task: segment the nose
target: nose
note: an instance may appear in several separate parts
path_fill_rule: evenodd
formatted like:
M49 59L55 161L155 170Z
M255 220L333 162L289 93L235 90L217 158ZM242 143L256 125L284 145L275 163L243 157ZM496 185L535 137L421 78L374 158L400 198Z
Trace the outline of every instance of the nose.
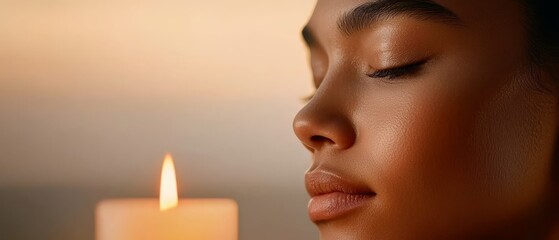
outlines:
M294 132L303 144L312 152L317 151L325 147L330 147L342 150L350 148L355 143L356 137L356 132L352 123L348 115L343 113L348 111L343 106L325 103L321 103L319 99L314 99L302 109L298 113L295 117L293 123Z

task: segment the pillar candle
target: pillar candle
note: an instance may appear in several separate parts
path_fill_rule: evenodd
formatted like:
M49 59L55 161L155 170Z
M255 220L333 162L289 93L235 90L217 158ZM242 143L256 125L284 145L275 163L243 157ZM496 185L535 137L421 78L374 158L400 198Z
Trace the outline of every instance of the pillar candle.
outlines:
M164 160L160 188L160 199L113 199L101 201L98 205L96 211L96 240L238 240L238 207L235 201L230 199L178 199L175 171L172 157L168 154Z

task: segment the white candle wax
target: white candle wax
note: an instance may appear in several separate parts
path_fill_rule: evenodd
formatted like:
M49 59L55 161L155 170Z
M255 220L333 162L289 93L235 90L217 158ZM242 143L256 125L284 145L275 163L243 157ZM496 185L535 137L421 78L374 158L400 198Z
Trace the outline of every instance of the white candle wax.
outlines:
M97 240L238 240L238 225L237 221L238 209L235 201L228 199L181 199L177 207L162 212L159 207L159 199L116 199L114 200L105 200L99 204L96 212Z

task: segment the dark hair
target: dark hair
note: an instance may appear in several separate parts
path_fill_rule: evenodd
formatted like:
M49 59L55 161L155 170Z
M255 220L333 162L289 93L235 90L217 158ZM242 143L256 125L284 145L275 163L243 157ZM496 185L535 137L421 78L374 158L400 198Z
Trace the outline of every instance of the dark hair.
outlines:
M558 2L555 0L521 0L527 11L526 28L529 35L529 41L528 45L530 59L535 67L542 68L548 73L549 73L554 81L551 86L546 87L547 91L551 87L554 89L559 89L559 13Z
M547 93L555 94L559 94L559 15L556 0L521 0L527 11L527 18L526 25L529 36L529 48L531 61L534 67L543 68L552 77L551 82L536 81L540 89ZM555 182L559 183L559 141L556 141L553 165L552 169L554 170L553 178ZM535 75L537 80L542 76ZM553 211L559 211L558 209Z

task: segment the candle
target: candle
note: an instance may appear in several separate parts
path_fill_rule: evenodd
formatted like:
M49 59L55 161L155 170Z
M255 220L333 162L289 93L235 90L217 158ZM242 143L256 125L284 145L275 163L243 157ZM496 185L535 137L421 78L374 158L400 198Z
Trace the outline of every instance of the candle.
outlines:
M96 212L96 240L213 240L237 240L238 236L237 222L238 208L236 202L230 199L178 199L174 166L171 155L167 154L164 160L161 179L160 194L160 199L120 199L104 200L98 204Z

